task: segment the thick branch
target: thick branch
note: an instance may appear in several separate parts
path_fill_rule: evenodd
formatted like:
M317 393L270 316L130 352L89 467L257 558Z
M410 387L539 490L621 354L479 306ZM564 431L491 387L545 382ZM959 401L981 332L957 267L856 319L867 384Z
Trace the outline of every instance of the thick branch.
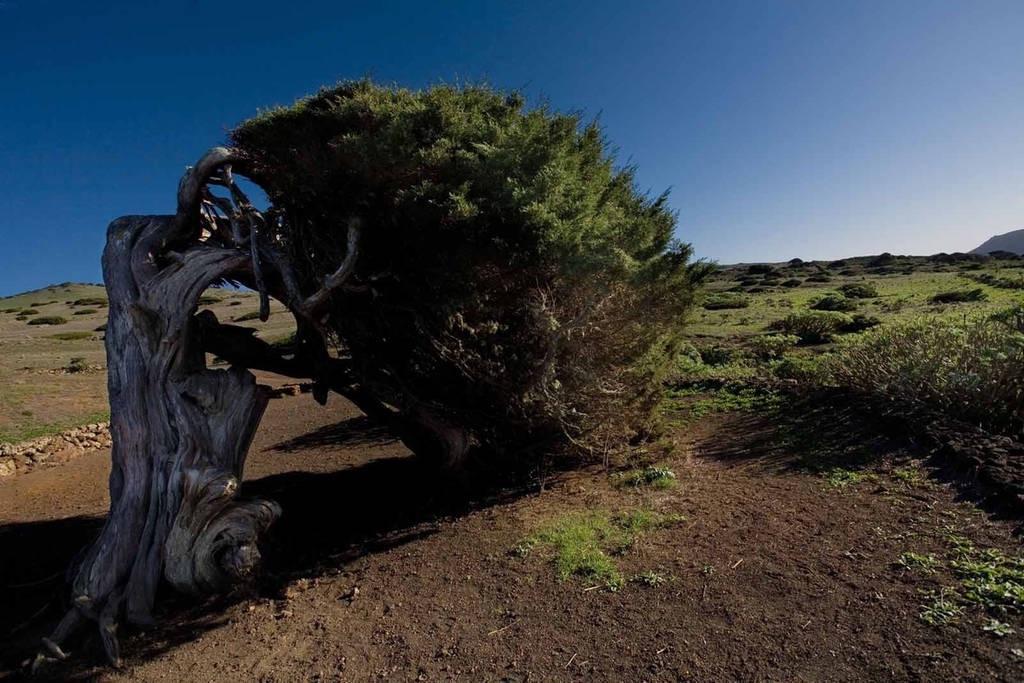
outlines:
M354 218L349 221L347 239L346 254L341 264L324 282L321 288L302 303L302 311L313 319L329 300L330 296L346 282L354 271L358 255L358 248L361 231L360 219Z

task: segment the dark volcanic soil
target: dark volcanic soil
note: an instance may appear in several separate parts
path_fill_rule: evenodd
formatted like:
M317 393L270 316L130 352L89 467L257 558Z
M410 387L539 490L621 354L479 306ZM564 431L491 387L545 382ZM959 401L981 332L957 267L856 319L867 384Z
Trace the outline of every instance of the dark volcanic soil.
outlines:
M273 401L250 458L246 489L279 500L286 511L265 554L268 572L254 592L210 606L168 602L160 628L124 636L125 670L97 668L95 644L82 642L71 661L47 672L60 679L240 681L345 680L604 680L608 681L745 680L1021 680L1024 675L1020 616L1007 616L1018 632L1002 639L979 629L985 614L968 612L955 624L935 628L920 621L921 590L935 587L937 579L904 571L895 562L904 551L943 553L942 529L954 528L980 546L1020 552L1010 523L993 520L934 480L908 485L885 474L889 461L908 457L897 444L879 443L879 476L841 489L828 487L824 478L792 467L793 455L766 446L774 428L763 420L733 416L715 418L684 436L672 468L679 474L678 486L667 490L615 489L604 471L576 472L553 481L543 490L462 503L423 473L397 442L373 429L347 404L322 410L304 396ZM0 482L0 678L12 676L57 614L61 570L97 528L106 504L107 453L95 453L68 464ZM546 521L581 508L625 511L641 507L685 515L685 523L648 534L618 562L627 576L651 569L671 578L662 586L629 583L616 593L578 581L560 582L543 552L517 557L511 550Z

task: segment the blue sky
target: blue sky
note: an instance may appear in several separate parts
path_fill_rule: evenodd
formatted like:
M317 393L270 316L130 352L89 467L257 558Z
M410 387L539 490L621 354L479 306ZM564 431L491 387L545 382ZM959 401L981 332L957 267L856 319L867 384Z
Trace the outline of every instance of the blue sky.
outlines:
M502 88L522 88L529 99L598 116L622 161L637 164L640 185L656 193L670 187L681 238L693 243L699 255L723 262L829 258L885 251L920 254L971 249L991 235L1024 226L1024 2L943 1L665 2L200 2L196 0L121 2L5 0L0 3L0 225L4 240L0 295L66 280L97 280L105 224L120 214L172 212L177 180L185 167L236 123L262 107L286 103L339 79L364 76L415 87L440 81L485 80Z

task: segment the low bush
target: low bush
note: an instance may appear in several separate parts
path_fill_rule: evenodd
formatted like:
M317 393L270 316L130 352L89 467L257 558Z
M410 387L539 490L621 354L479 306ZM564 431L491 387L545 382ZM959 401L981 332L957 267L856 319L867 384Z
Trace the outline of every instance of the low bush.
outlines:
M877 316L873 316L861 314L854 314L851 319L850 322L842 326L839 331L843 333L858 333L876 327L881 324L881 320Z
M68 364L64 369L67 373L74 374L85 372L88 368L85 357L72 357Z
M859 299L874 298L878 296L878 292L874 285L870 283L848 283L839 287L839 291L848 298L853 299Z
M795 335L787 334L769 334L755 337L751 340L749 345L753 355L760 360L765 361L777 360L782 358L788 350L795 346L801 339Z
M802 280L796 278L792 278L781 282L782 287L793 288L798 287L802 284Z
M107 299L102 297L87 297L76 300L71 303L72 306L78 306L82 305L87 306L106 306L108 303Z
M829 294L813 302L810 309L820 311L835 311L848 312L856 309L857 305L856 303L839 294Z
M87 308L83 309L75 310L74 315L88 315L98 313L97 309Z
M63 341L72 341L90 339L93 337L93 333L86 331L78 331L74 332L64 332L51 335L47 338Z
M28 321L27 325L59 325L67 323L67 319L60 316L40 316L42 317L34 318Z
M1024 432L1024 336L1001 323L988 319L961 321L928 319L881 327L844 346L828 360L826 373L828 382L907 412L941 413L955 420L968 422L1019 438Z
M818 383L820 375L820 363L816 359L791 356L774 363L771 369L773 375L779 379L792 380L803 383Z
M220 298L212 296L205 295L198 298L198 305L211 305L216 304L220 302Z
M806 279L807 282L822 283L826 283L831 281L831 276L821 273L817 273L809 276Z
M26 316L39 314L38 310L31 308L27 308L20 311L20 315Z
M775 267L769 264L752 264L747 267L747 272L750 274L759 274L763 275L776 274L777 270Z
M830 342L834 336L845 326L852 322L852 318L844 313L832 311L820 311L816 310L792 314L780 320L776 321L771 325L772 329L799 337L801 344L818 344Z
M1006 325L1012 330L1020 333L1024 333L1024 302L992 314L991 319L996 322Z
M988 297L982 288L978 288L971 290L956 290L938 293L929 298L929 302L937 304L964 303L983 301Z
M234 322L241 322L255 320L259 320L259 311L252 311L240 315L234 318Z
M707 310L715 310L738 309L746 308L750 305L748 298L735 294L719 294L708 297L703 304L703 308Z
M713 346L702 347L698 349L699 356L702 363L709 366L721 366L726 365L734 361L737 355L735 350L718 345L711 345Z

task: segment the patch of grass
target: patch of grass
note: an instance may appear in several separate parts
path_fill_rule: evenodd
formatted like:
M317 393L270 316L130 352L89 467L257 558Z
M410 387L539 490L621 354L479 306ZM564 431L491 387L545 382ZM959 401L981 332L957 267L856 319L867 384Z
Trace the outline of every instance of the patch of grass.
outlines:
M919 470L913 467L903 467L894 469L891 473L896 480L908 485L914 485L920 483L921 477Z
M101 297L86 297L75 300L70 304L73 306L106 306L108 303L108 299Z
M92 332L82 331L77 331L73 332L64 332L50 335L46 338L64 341L73 341L90 339L94 336Z
M649 486L656 488L670 488L676 485L677 477L674 471L666 467L648 466L648 467L615 474L613 478L617 485L634 487Z
M0 429L0 443L17 443L43 436L50 436L80 425L98 422L104 422L109 420L109 411L103 411L82 415L57 422L27 425L19 425Z
M865 480L868 476L863 472L847 469L840 467L832 467L824 473L827 484L832 488L845 488L850 485L859 483Z
M669 390L664 410L684 419L693 418L700 418L713 414L738 411L757 411L768 410L778 407L784 398L778 392L764 388L727 384L719 388L713 389L700 386L695 386Z
M259 319L259 311L252 311L240 315L235 317L234 320L236 322L241 322L255 320Z
M38 315L39 311L33 308L27 308L20 311L20 315L27 316L34 315Z
M198 300L198 305L211 305L219 303L221 299L217 297L207 295L203 295Z
M74 311L73 315L88 315L98 313L97 309L85 308L86 309L81 309Z
M519 556L526 556L538 547L548 548L553 555L553 561L557 577L563 581L574 577L597 583L615 592L625 584L625 578L613 559L614 555L621 555L631 547L639 536L652 530L674 525L682 521L681 517L661 514L647 510L636 510L614 516L601 510L569 514L550 523L532 536L520 542L512 551Z

